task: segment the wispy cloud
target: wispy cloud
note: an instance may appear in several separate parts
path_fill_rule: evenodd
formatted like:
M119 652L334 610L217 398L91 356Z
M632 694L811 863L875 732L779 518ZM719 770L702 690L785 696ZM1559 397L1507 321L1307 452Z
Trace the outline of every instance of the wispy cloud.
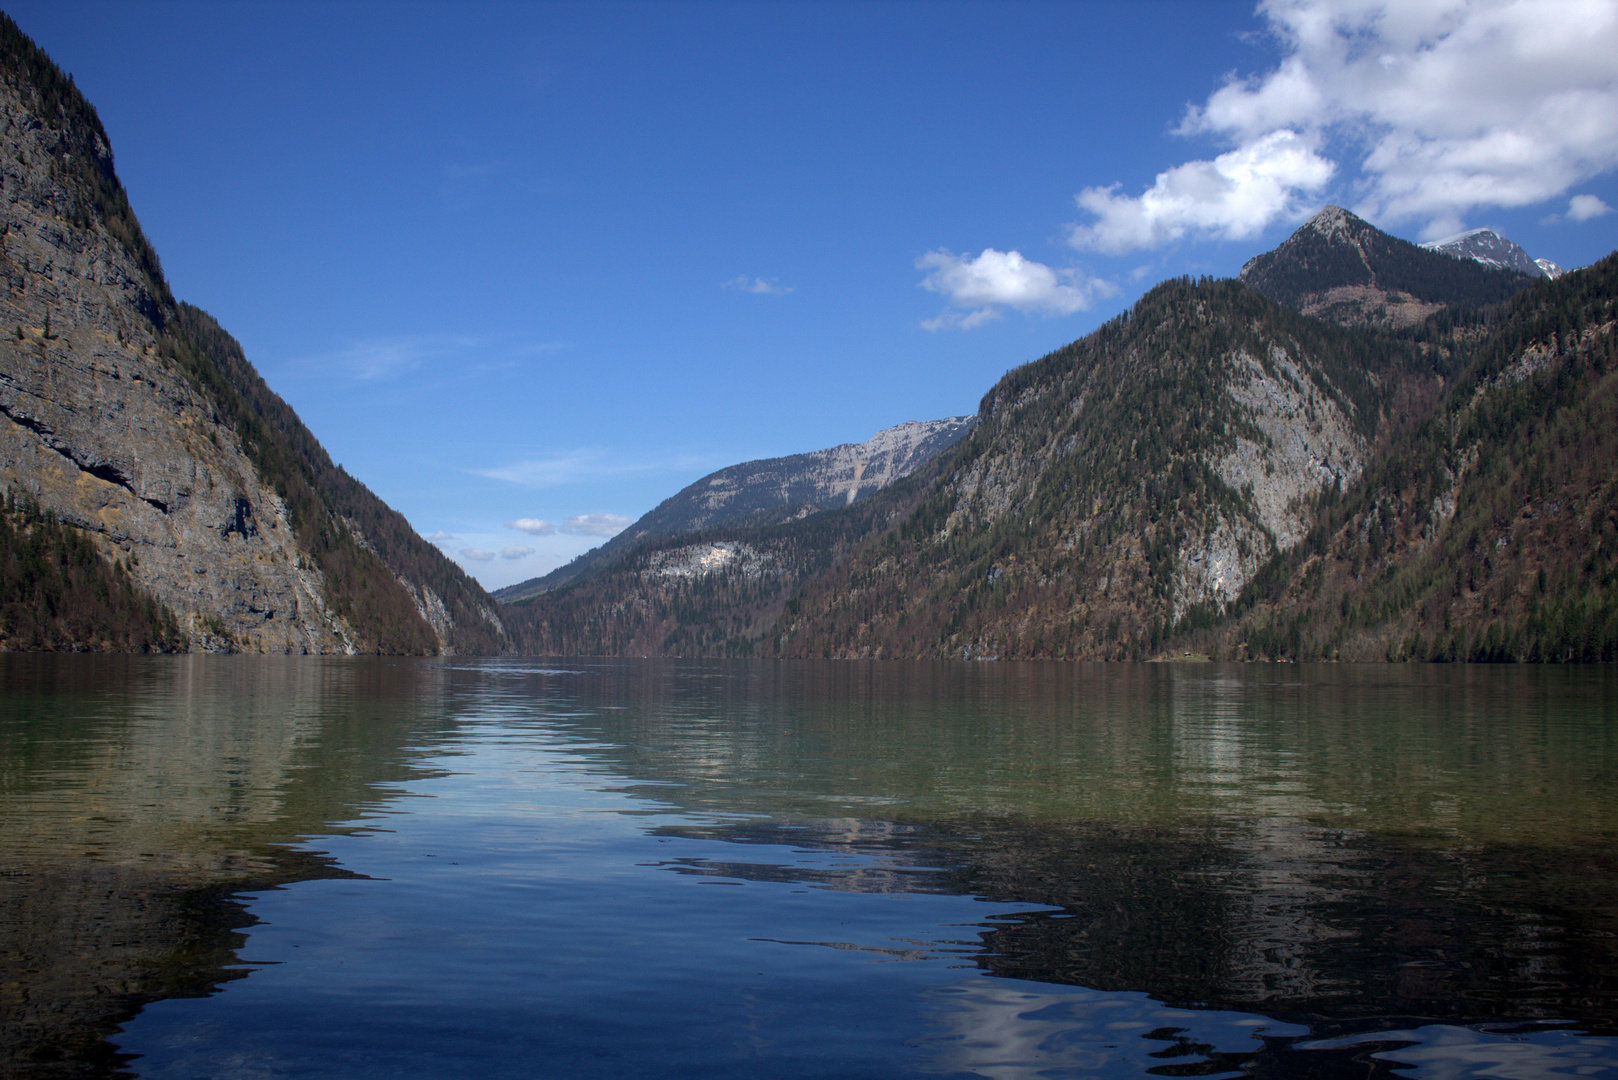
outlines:
M510 545L501 549L499 553L500 558L507 560L516 560L534 554L536 549L529 547L517 545Z
M1048 315L1067 315L1091 307L1097 296L1109 295L1118 290L1110 283L1083 275L1073 269L1056 269L1025 258L1017 251L1002 252L989 247L974 259L940 250L927 253L916 260L916 268L930 271L919 286L946 296L953 307L921 325L927 329L969 329L1001 317L1002 308L1010 307L1027 312Z
M505 524L506 528L522 531L531 535L539 536L554 534L557 530L555 524L542 519L523 517Z
M785 295L794 292L794 286L781 286L776 279L750 278L744 275L720 283L723 288L736 290L761 295Z
M505 170L505 162L495 159L474 162L448 162L443 165L443 175L446 180L458 183L480 180L496 176Z
M441 543L458 539L455 535L443 530L437 530L426 537L430 542L437 543Z
M1359 196L1354 209L1374 221L1424 220L1423 236L1459 231L1465 215L1477 207L1520 207L1563 196L1575 185L1618 168L1618 0L1431 0L1422 4L1365 0L1265 0L1259 8L1284 55L1275 69L1250 78L1232 77L1201 106L1189 107L1178 133L1211 136L1233 147L1225 154L1168 168L1138 197L1120 193L1118 186L1085 188L1076 200L1095 220L1072 227L1073 245L1112 252L1160 246L1178 239L1249 238L1271 222L1311 210L1328 182L1345 176Z
M334 372L355 381L381 381L425 370L448 368L463 372L474 365L501 366L535 355L567 348L567 343L559 341L513 341L469 335L423 334L364 339L324 352L306 356L294 362L320 372Z
M550 488L611 478L650 474L688 472L694 469L715 467L715 459L693 455L658 455L637 459L616 458L601 450L592 449L567 452L546 457L517 461L507 465L469 470L472 474L532 488Z
M462 548L459 553L465 559L484 562L493 560L495 557L495 553L486 549L472 548Z
M559 528L561 532L572 534L609 538L616 535L633 523L633 519L619 514L597 512L577 516L570 519Z

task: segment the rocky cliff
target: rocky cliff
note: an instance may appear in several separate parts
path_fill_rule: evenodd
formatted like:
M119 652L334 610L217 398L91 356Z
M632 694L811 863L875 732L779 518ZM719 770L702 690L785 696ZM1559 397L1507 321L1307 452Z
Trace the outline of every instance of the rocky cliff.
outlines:
M94 110L61 71L8 20L0 16L0 405L0 485L90 536L104 559L126 569L134 584L171 609L192 648L285 652L494 650L504 635L492 605L477 586L407 529L401 519L339 471L282 401L267 390L235 345L204 313L176 304L116 176L110 144ZM367 538L387 531L388 551Z

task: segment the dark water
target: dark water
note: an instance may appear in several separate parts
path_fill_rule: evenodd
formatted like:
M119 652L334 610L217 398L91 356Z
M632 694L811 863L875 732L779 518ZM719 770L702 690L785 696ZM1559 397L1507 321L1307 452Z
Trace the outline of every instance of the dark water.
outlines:
M1520 1077L1618 1076L1618 671L1590 669L1138 665L411 662L307 659L0 657L0 1072L9 1077L843 1077L1324 1076Z

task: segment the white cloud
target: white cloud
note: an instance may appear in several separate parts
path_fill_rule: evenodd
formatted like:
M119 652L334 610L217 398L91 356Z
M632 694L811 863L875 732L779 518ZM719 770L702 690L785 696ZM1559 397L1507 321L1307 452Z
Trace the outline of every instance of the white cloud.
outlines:
M930 252L916 259L915 268L930 270L920 286L946 296L953 308L922 324L926 329L968 329L1000 317L1002 306L1049 315L1066 315L1089 308L1097 295L1110 295L1116 287L1098 279L1084 277L1074 270L1053 268L1025 258L1017 251L1002 252L989 247L973 260L944 250Z
M1574 195L1570 200L1567 215L1569 219L1580 222L1590 220L1612 212L1612 207L1606 204L1597 196L1586 194Z
M529 547L517 545L512 545L502 548L499 554L502 559L511 560L520 559L530 555L534 554L536 549Z
M1088 188L1075 197L1080 206L1098 217L1094 224L1073 227L1069 237L1074 246L1117 253L1135 249L1159 247L1193 232L1216 238L1246 239L1256 235L1279 217L1298 213L1303 195L1320 190L1332 176L1335 165L1318 154L1300 134L1284 128L1208 161L1191 161L1157 175L1154 186L1138 197L1117 195L1117 186Z
M760 295L785 295L795 291L792 286L780 286L775 279L749 278L744 275L721 283L723 288L732 289Z
M591 513L571 518L559 528L562 533L610 538L621 532L631 524L633 519L621 515L609 513Z
M1099 219L1072 233L1076 245L1114 251L1159 245L1182 235L1246 237L1276 218L1292 216L1325 182L1335 160L1354 173L1355 210L1377 221L1423 220L1431 234L1453 225L1473 208L1527 206L1564 195L1572 186L1618 167L1618 0L1264 0L1259 9L1285 53L1275 70L1248 79L1232 77L1201 106L1188 109L1180 133L1214 135L1235 147L1229 154L1172 168L1138 199L1101 188L1086 188L1078 200ZM1299 147L1293 161L1241 182L1221 162L1271 162L1281 142Z
M463 558L476 561L492 561L495 557L495 553L489 550L474 548L461 548L460 553Z
M437 530L425 538L434 543L439 543L457 539L455 535L443 530Z
M550 522L540 519L524 517L504 524L506 528L522 531L536 536L549 535L556 533L556 526Z

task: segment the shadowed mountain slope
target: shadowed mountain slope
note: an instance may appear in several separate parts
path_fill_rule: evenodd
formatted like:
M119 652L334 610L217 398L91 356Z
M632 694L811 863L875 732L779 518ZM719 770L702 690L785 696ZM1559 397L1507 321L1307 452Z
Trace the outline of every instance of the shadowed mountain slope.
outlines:
M1348 325L1392 327L1411 326L1446 306L1477 307L1502 301L1533 282L1534 276L1428 249L1386 234L1344 209L1329 205L1278 247L1247 262L1239 274L1241 280L1270 299L1301 312Z

